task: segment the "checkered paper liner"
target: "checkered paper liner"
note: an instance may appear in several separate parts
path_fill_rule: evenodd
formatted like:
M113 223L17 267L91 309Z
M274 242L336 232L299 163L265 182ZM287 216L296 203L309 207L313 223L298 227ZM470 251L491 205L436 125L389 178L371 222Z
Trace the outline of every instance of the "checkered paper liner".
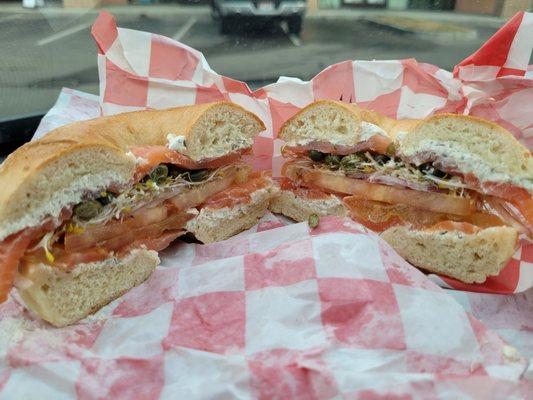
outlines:
M532 371L523 357L501 339L500 334L531 360L531 317L532 291L506 297L456 291L453 298L404 261L380 238L352 221L323 218L318 229L310 231L306 224L291 224L268 213L256 227L225 242L205 246L180 243L161 253L162 263L149 280L74 327L54 329L23 309L16 292L0 309L0 398L322 398L526 398L531 391ZM334 65L315 78L329 76L321 85L285 78L252 94L244 84L214 74L199 52L158 37L184 59L198 57L202 64L186 79L162 79L159 86L156 78L137 79L160 91L162 103L151 108L228 98L241 104L268 120L270 129L305 104L298 93L330 88L339 72ZM97 115L147 107L110 103L89 95L64 88L55 107L46 115L36 136L65 123ZM430 66L410 61L368 63L366 70L375 77L372 90L383 91L390 71L376 66L407 63L401 80L421 79ZM117 30L116 36L98 41L127 53L130 67L140 60L132 40L156 36L135 31ZM266 168L279 164L279 144L266 133L255 143L255 167ZM130 73L120 85L121 67L112 72L107 67L106 55L99 55L103 100L108 83L129 91L138 75ZM115 25L105 13L96 23L93 34ZM165 71L187 71L188 60L180 68ZM361 62L353 62L350 67L353 74ZM203 82L211 85L203 86L195 81L201 74ZM149 71L161 75L161 69L149 67ZM422 95L411 86L407 88L416 96ZM194 93L187 103L182 95ZM475 104L483 104L478 91ZM117 45L118 32L125 34ZM292 103L281 101L293 95Z
M267 129L255 140L253 165L259 169L271 169L275 177L279 176L284 160L280 152L283 142L274 136L283 122L301 108L317 99L333 99L356 103L394 118L423 118L434 113L449 112L479 116L495 121L508 129L529 149L533 149L533 115L524 104L533 104L533 69L528 64L533 44L533 13L518 13L476 52L455 67L453 74L430 64L418 63L415 59L380 61L346 61L330 66L309 81L282 77L275 83L252 92L245 83L218 74L210 68L204 56L196 50L163 36L116 27L115 21L110 14L102 13L93 25L92 34L99 48L100 104L103 114L109 114L140 109L189 105L224 99L233 101L255 113L265 122ZM501 273L482 284L465 285L455 280L431 275L435 282L445 287L493 293L514 293L523 291L533 286L533 245L522 239L522 246Z
M57 330L35 319L19 304L15 295L0 307L0 353L0 397L8 399L25 398L53 399L72 398L87 399L102 398L125 399L299 398L303 399L450 398L526 398L532 382L524 377L528 362L441 289L404 261L380 238L354 222L330 217L322 219L319 228L312 230L304 223L283 226L274 216L268 214L255 229L224 242L210 245L178 244L162 253L162 264L148 280L81 323Z

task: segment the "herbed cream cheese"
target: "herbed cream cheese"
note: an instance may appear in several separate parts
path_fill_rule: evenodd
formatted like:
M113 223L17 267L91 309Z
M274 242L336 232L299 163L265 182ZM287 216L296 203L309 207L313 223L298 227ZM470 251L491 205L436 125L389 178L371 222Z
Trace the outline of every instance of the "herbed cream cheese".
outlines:
M173 133L169 133L167 136L168 146L169 149L180 152L181 153L185 153L186 151L185 136L172 134Z
M309 144L313 142L325 142L330 143L333 145L347 145L345 141L336 139L334 138L329 138L326 140L322 138L318 139L319 138L301 138L297 139L291 140L286 143L287 146L304 146Z
M355 144L364 142L368 140L372 137L378 135L388 137L386 133L383 129L376 125L366 121L361 121L361 130L359 134L358 140ZM299 138L287 142L287 146L301 146L306 145L312 142L319 141L327 141L323 138L321 139L313 138ZM347 140L343 138L330 137L326 140L333 145L348 145Z
M138 157L134 155L131 151L128 151L126 154L126 156L134 160L136 164L143 164L147 163L147 160L141 157Z
M361 131L359 137L359 141L362 142L369 140L372 136L378 135L387 137L386 133L383 129L376 125L366 121L362 121L361 124Z
M398 131L396 134L395 138L395 142L401 144L401 143L406 135L407 135L407 132L405 131Z
M203 208L200 212L197 217L192 219L187 222L186 228L188 231L195 232L198 227L199 223L212 228L218 228L222 220L229 219L238 218L243 215L250 213L250 209L260 202L270 197L271 188L267 187L256 190L252 193L250 202L228 206L218 209L209 209L209 207Z
M512 175L502 171L498 171L486 163L483 157L477 154L470 153L457 143L453 142L443 142L432 140L422 140L417 147L416 153L428 153L437 155L442 161L444 167L448 166L455 167L463 173L472 173L482 182L499 182L510 183L524 188L529 191L533 191L533 182L526 177L518 175ZM415 154L405 154L411 156Z

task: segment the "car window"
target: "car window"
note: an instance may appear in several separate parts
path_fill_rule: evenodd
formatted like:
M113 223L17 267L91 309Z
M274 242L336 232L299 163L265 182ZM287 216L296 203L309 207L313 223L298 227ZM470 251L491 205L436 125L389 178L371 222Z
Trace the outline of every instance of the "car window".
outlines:
M252 89L273 82L282 74L308 80L330 64L348 59L390 59L413 58L451 70L454 65L476 50L488 38L520 7L505 6L491 7L485 3L523 3L517 2L475 2L463 0L432 1L426 0L230 0L159 2L144 0L129 2L125 0L68 0L49 2L45 0L26 0L1 3L0 11L0 119L45 112L55 101L61 88L68 87L97 94L99 89L95 45L90 34L91 25L101 10L107 10L116 16L119 27L158 33L185 43L203 52L212 68L219 73L249 83Z

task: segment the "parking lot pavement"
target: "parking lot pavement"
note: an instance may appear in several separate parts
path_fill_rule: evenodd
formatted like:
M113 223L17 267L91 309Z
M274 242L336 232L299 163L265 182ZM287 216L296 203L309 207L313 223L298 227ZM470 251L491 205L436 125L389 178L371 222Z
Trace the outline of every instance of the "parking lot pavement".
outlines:
M436 42L432 40L400 34L361 20L359 13L354 13L354 18L317 17L313 15L306 19L301 37L290 35L285 26L278 24L258 25L249 21L242 22L228 35L219 34L218 24L212 21L207 7L157 6L131 6L110 10L117 16L118 26L162 34L179 40L203 52L213 69L219 73L249 82L253 88L271 82L281 75L308 79L330 64L348 59L394 59L414 57L420 61L433 63L447 69L452 69L454 65L477 49L498 27L492 20L488 27L477 22L477 39L451 42ZM90 27L97 14L95 10L84 11L53 9L25 11L0 7L0 118L45 111L53 104L61 87L65 86L95 93L99 90L96 64L96 48L90 34Z

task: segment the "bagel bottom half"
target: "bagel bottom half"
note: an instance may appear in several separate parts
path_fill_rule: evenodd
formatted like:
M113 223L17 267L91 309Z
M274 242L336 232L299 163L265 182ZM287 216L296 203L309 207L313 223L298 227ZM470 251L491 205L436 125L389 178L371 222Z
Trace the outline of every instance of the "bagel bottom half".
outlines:
M333 195L326 198L316 199L308 199L299 196L290 190L280 190L272 198L269 208L272 212L284 215L298 222L307 221L310 215L315 214L320 217L331 215L342 217L347 216L347 210L340 199Z
M275 190L273 186L269 186L251 193L249 202L228 207L218 208L213 208L208 206L201 208L199 214L187 224L187 230L193 233L198 240L206 244L221 241L229 238L243 231L252 227L259 222L267 210L272 196Z
M147 279L160 262L157 252L151 250L135 249L122 259L111 257L102 261L80 264L68 272L43 264L30 265L20 270L14 284L27 307L36 313L42 318L57 327L67 326L81 320Z
M394 226L381 233L381 237L390 245L405 259L416 267L431 272L448 276L466 283L483 283L489 276L498 275L505 266L516 250L518 245L518 233L514 228L503 226L485 228L470 234L458 231L416 229L408 226ZM341 200L334 196L329 199L314 200L301 197L288 190L281 190L273 199L270 205L270 211L284 215L296 221L306 221L311 213L319 216L334 215L341 217L347 216L347 211Z
M441 230L431 231L412 229L405 226L396 226L388 229L380 235L386 241L406 260L417 267L427 271L452 277L466 283L483 283L489 276L498 275L505 266L516 250L518 241L518 233L514 228L503 226L485 228L473 233Z

